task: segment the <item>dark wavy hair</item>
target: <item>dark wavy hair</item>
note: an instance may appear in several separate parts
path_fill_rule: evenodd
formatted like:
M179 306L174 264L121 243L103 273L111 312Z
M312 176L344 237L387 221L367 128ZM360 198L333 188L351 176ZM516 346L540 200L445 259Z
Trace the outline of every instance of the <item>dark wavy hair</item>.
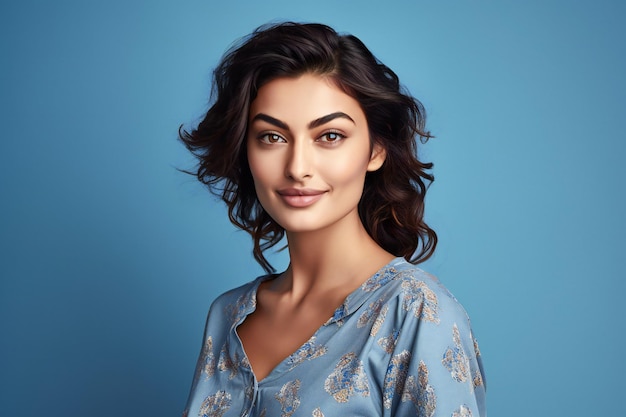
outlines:
M211 93L212 104L206 115L196 128L190 131L180 128L179 138L199 161L197 170L192 173L214 193L220 196L227 205L231 222L251 235L254 241L253 256L267 272L274 271L262 252L277 244L284 236L285 230L272 219L259 203L247 159L246 138L250 104L256 97L259 88L271 80L281 77L297 77L307 72L329 78L338 88L358 101L367 119L371 141L386 149L386 160L379 170L367 173L363 192L358 209L361 220L370 236L385 250L415 264L428 259L434 251L437 241L436 233L423 221L425 192L434 178L429 172L433 164L421 162L417 156L417 138L423 143L432 136L425 129L425 112L421 103L405 91L394 72L375 58L359 39L351 35L341 35L326 25L287 22L262 26L228 50L214 71L214 81Z

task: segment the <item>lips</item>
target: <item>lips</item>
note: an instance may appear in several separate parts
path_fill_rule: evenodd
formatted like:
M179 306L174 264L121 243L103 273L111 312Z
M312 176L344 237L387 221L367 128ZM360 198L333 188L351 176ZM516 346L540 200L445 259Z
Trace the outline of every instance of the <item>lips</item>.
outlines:
M285 203L290 206L296 208L302 208L307 207L315 203L324 195L326 191L313 189L306 189L289 188L283 189L277 191L278 194Z

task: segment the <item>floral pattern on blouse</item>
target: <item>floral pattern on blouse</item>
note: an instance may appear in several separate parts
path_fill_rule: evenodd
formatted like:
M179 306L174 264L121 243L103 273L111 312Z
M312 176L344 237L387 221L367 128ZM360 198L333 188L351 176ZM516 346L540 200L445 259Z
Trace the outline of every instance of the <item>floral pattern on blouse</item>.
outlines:
M375 337L382 326L385 320L386 315L388 311L388 306L384 305L381 309L378 316L371 327L370 334L373 337Z
M377 272L346 298L324 325L319 328L309 340L275 367L263 380L257 381L235 329L256 309L256 292L260 283L274 276L264 276L220 296L211 305L198 365L184 415L188 417L344 416L363 415L438 417L485 417L485 381L480 352L466 313L458 302L437 279L399 257Z
M312 417L325 417L323 413L320 408L315 408L312 413Z
M291 417L300 405L300 399L298 395L298 390L300 389L301 383L298 379L285 383L277 394L275 394L275 398L277 399L281 406L281 417Z
M373 322L379 314L382 308L383 304L383 300L377 300L374 302L370 303L366 310L359 316L357 323L357 327L361 328Z
M386 408L391 408L393 398L395 394L402 394L402 391L408 376L408 367L411 357L411 353L405 350L401 352L393 357L389 366L388 367L383 389L383 406Z
M464 382L468 380L470 371L469 366L469 361L465 353L462 345L458 328L456 324L454 324L452 329L454 345L453 347L449 347L445 352L441 363L450 371L452 378L459 382Z
M423 281L409 280L408 279L402 282L402 287L404 291L403 308L408 311L412 311L416 317L419 317L426 321L437 323L439 322L438 311L438 302L436 294Z
M203 352L204 354L202 359L204 363L203 371L207 379L211 377L215 372L216 365L215 360L215 356L213 352L213 343L212 338L213 337L209 336L206 341Z
M229 374L228 379L232 379L236 376L239 371L238 363L240 359L239 358L239 354L235 353L235 357L231 358L228 352L228 346L229 345L225 344L220 352L218 364L218 369L222 372L226 372Z
M415 406L418 416L431 417L433 416L437 405L437 398L434 389L429 383L428 377L429 371L426 365L423 361L420 361L418 371L417 383L414 376L409 376L407 379L404 391L402 397L402 402L411 402Z
M334 370L328 377L325 382L324 388L337 402L342 403L347 402L352 395L359 394L363 396L369 396L369 389L368 380L364 370L362 362L358 358L355 353L351 352L342 356Z
M290 370L294 368L300 364L306 361L312 360L321 356L325 355L327 353L327 349L325 346L319 345L315 343L315 336L313 336L301 347L295 352L287 358L287 362L290 366Z
M472 417L472 413L470 409L466 406L465 405L461 405L458 410L454 411L452 415L452 417Z
M396 343L400 332L394 329L389 335L389 336L378 339L377 343L383 348L385 352L389 353L393 353L395 349Z
M199 416L204 417L222 417L226 411L230 408L231 404L231 398L230 394L224 391L218 391L217 393L206 398L201 404L199 412Z

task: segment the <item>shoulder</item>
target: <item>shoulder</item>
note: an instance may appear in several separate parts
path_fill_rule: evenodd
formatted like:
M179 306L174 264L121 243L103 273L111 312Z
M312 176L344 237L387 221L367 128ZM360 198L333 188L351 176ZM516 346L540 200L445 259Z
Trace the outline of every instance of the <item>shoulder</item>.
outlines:
M218 296L212 303L209 312L209 318L212 316L228 316L233 322L237 321L254 309L256 306L256 291L261 282L271 278L271 274L257 277L257 278L240 286L227 291Z
M395 304L399 312L410 313L419 320L438 324L442 321L468 321L468 316L464 308L452 293L441 283L437 277L408 262L403 259L399 259L375 276L372 281L379 281L383 284L388 281L383 290L389 303Z
M484 415L484 397L485 393L484 376L479 347L473 335L469 318L464 308L446 287L434 276L407 262L402 262L394 266L390 289L394 295L388 299L388 312L383 310L372 330L379 345L387 350L390 359L385 374L385 393L397 414L412 413L411 402L416 406L431 410L432 415L458 415L465 408L472 410L470 415ZM403 386L405 391L397 398L391 393L398 386Z
M212 303L212 307L222 307L232 303L232 302L245 297L251 293L252 293L253 289L257 285L257 282L263 277L258 277L253 280L234 288L228 290L219 295Z

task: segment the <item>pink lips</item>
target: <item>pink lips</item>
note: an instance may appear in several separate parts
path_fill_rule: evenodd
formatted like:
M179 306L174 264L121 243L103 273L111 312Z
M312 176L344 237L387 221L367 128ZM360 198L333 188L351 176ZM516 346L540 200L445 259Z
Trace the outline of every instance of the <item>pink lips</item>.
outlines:
M277 194L278 193L286 204L293 207L298 208L303 208L311 205L319 200L323 195L326 191L311 189L305 189L289 188L287 189L278 190Z

